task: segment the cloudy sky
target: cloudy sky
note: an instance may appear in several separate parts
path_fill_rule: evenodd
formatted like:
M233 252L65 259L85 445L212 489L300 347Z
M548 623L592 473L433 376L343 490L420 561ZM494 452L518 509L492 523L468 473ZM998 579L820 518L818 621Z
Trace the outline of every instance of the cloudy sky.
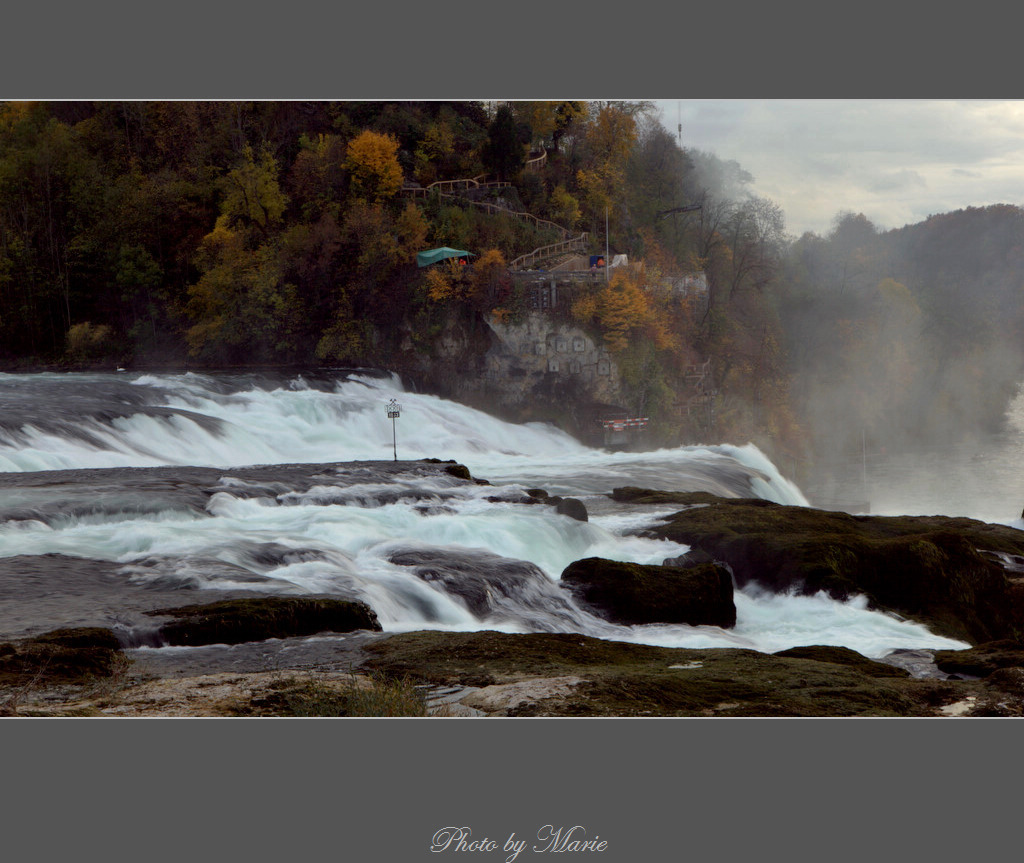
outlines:
M1024 206L1024 101L856 100L806 100L656 100L665 126L674 136L682 123L682 146L709 151L724 160L734 160L754 177L752 192L777 202L785 212L788 233L798 236L807 230L826 235L837 212L863 213L882 231L921 221L931 215L968 207L1002 203Z

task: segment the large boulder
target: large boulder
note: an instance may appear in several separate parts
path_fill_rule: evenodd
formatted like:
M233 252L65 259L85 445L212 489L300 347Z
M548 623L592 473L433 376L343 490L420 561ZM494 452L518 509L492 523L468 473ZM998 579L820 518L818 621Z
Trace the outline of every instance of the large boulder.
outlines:
M1013 668L1024 668L1024 643L1010 638L978 645L968 650L938 650L934 655L936 666L942 671L953 674L965 674L978 677L986 677L998 669Z
M575 498L559 498L555 504L555 511L560 514L569 517L578 521L587 522L589 519L587 508L583 502Z
M873 608L895 612L929 626L936 632L973 643L1016 637L1024 628L1024 581L1012 562L1024 553L1024 531L965 518L898 516L855 516L845 513L782 505L759 499L724 499L698 495L660 493L661 501L681 504L684 508L648 532L652 535L692 546L729 565L739 586L753 582L777 592L796 591L810 595L822 590L837 600L863 594ZM621 500L646 500L644 490L622 488L612 495Z
M735 625L736 616L731 575L726 568L713 563L702 564L688 568L627 563L596 558L588 558L571 563L561 574L561 584L583 604L596 610L599 615L614 623L627 624L669 623L731 627Z
M381 626L375 613L365 603L329 598L307 597L255 597L245 599L227 600L206 605L195 605L149 611L149 615L174 618L161 626L159 632L162 641L171 645L239 644L269 639L311 635L321 632L343 633L362 629L380 631Z
M819 662L838 664L856 668L870 677L906 678L910 676L910 672L900 667L870 659L857 652L845 647L832 645L805 645L777 651L772 655L779 657L813 660Z
M111 676L125 664L120 642L110 629L95 627L81 627L60 629L14 642L0 643L0 688L10 685L22 686L33 685L41 686L57 682L82 682Z

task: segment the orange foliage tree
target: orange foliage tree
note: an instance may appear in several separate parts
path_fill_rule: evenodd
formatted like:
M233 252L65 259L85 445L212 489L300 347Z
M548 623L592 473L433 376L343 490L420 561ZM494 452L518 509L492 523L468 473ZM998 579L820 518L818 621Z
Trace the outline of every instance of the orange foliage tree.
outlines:
M648 339L658 348L666 348L672 343L666 323L665 311L650 292L644 288L644 268L640 267L616 268L605 285L595 293L584 295L573 304L572 315L580 322L598 327L609 350L617 353L623 351L634 337Z
M357 198L377 203L393 198L401 188L403 180L402 170L397 156L399 147L398 141L392 136L365 130L348 143L345 166L349 172L351 193Z

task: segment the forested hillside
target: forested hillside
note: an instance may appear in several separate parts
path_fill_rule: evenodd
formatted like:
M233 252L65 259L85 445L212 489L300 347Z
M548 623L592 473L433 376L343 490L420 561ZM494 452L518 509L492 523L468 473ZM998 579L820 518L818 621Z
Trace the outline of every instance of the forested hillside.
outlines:
M652 417L651 443L747 441L796 457L850 446L865 435L892 442L995 423L1020 375L1022 213L1010 206L954 213L884 234L858 215L840 214L829 236L788 237L779 206L749 193L750 176L738 165L680 145L644 102L53 102L0 104L0 366L7 369L112 367L193 369L269 365L360 365L423 369L453 324L476 339L473 350L486 350L488 323L522 320L531 310L530 296L508 272L514 258L566 237L587 234L585 253L628 255L628 261L548 312L592 333L621 373L623 407ZM416 253L439 245L469 251L471 264L417 267ZM694 412L693 368L711 369Z
M933 216L921 223L882 233L860 214L840 213L829 236L806 235L790 245L774 289L786 342L794 402L819 453L859 449L866 439L870 447L895 449L948 444L967 434L997 430L1024 374L1024 211L1015 206L996 205Z

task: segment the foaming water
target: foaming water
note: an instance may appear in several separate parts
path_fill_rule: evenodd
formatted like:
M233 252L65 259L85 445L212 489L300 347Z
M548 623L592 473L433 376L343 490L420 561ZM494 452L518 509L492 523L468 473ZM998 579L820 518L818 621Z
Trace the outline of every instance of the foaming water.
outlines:
M686 546L636 535L671 509L613 505L603 496L617 486L696 491L806 505L804 495L754 446L706 445L639 453L611 453L586 447L553 427L540 424L514 425L441 398L405 392L396 378L356 374L329 382L298 379L273 383L243 376L179 375L0 375L0 403L9 408L0 426L0 470L19 472L105 467L208 466L224 470L200 512L171 496L164 507L141 492L118 491L101 506L48 498L45 487L19 491L3 503L15 515L0 523L0 556L58 554L116 562L132 584L281 593L326 593L367 601L388 631L432 628L445 630L574 631L604 638L687 647L742 647L770 651L800 644L839 644L876 657L896 648L963 646L866 607L863 602L736 591L737 627L615 626L580 609L558 582L570 562L589 556L654 564L687 552ZM396 430L399 459L452 458L494 485L480 486L411 471L378 477L353 471L345 478L327 474L310 486L292 487L287 478L260 483L231 472L246 465L322 464L392 459L393 427L384 410L391 398L402 403ZM531 486L581 498L593 508L590 522L574 521L549 507L518 502Z
M643 453L610 453L588 447L548 424L509 424L475 409L433 396L405 392L396 378L354 374L325 389L312 388L300 378L272 389L243 377L223 378L188 373L183 375L141 375L130 380L143 404L127 405L120 391L111 401L126 415L109 418L110 409L97 411L106 384L127 385L124 376L82 376L79 383L91 398L77 407L82 414L40 426L45 416L33 416L13 434L0 432L0 470L29 471L82 467L181 465L238 466L260 464L388 459L396 445L400 459L453 458L493 482L538 484L557 494L606 493L616 486L630 485L669 490L703 490L725 496L758 496L784 503L806 505L806 499L755 446L694 446ZM58 398L74 376L39 375L36 381L43 405ZM394 428L384 406L392 399L400 399L403 411ZM0 375L0 395L12 379L26 376ZM71 420L81 434L70 431Z

